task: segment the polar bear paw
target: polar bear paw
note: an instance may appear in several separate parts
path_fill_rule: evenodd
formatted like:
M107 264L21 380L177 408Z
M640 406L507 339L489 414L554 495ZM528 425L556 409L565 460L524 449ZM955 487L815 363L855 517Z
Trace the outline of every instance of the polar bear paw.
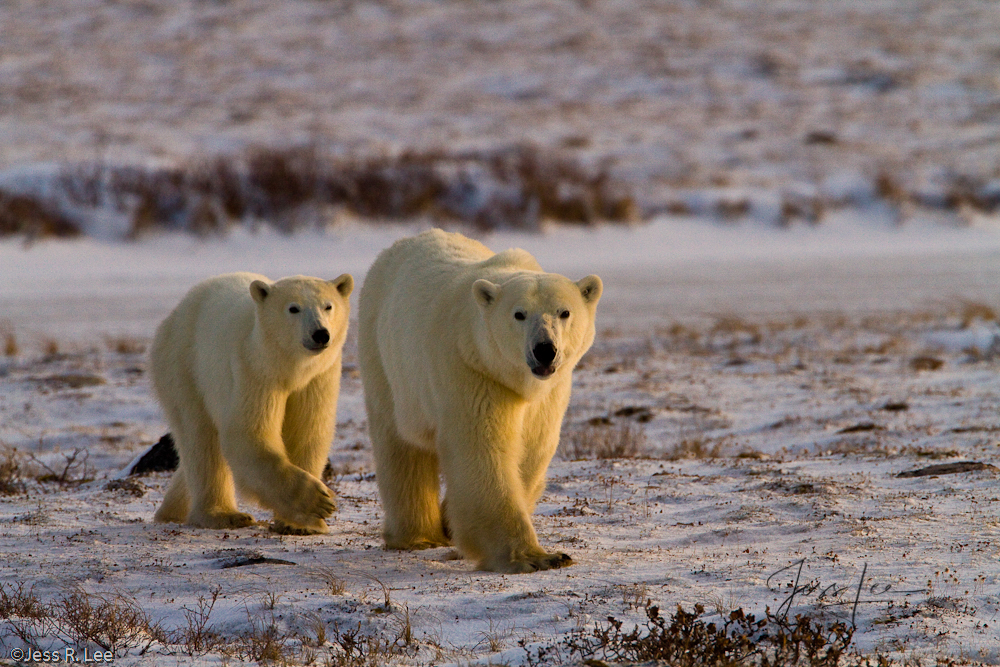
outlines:
M212 511L197 512L193 513L188 517L187 524L195 527L214 529L233 529L246 527L254 524L255 520L253 516L249 514L241 512L228 510L210 510Z
M323 482L303 471L298 470L285 504L276 514L282 521L291 525L307 527L316 527L336 510L336 505L330 491Z
M304 535L327 534L329 531L329 527L323 519L316 519L307 525L300 525L289 523L281 519L276 517L271 525L271 530L276 533L286 535Z
M495 567L488 567L484 569L510 574L527 573L567 567L573 564L572 557L562 552L553 553L541 552L542 553L529 554L512 559Z
M385 538L385 548L388 550L422 550L451 545L451 541L443 535L437 536L415 536L398 538L386 535Z

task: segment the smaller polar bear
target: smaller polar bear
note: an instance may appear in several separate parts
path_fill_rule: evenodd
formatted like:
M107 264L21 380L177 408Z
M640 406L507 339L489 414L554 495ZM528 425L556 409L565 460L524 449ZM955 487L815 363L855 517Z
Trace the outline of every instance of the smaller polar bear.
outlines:
M575 282L561 275L543 272L531 254L517 248L497 254L462 235L433 230L399 241L379 255L369 271L359 299L359 358L381 501L385 513L383 531L387 549L419 549L448 544L449 533L462 553L483 569L508 573L528 572L566 566L572 562L567 554L546 552L539 544L530 516L545 487L545 473L558 444L561 423L569 401L573 368L594 341L596 308L602 292L601 278L591 275ZM439 470L445 479L445 501L439 506Z
M235 488L274 511L275 531L304 534L328 533L326 519L336 508L330 492L320 479L333 438L341 372L341 355L347 329L353 278L348 273L330 281L296 275L273 283L260 274L234 273L211 278L195 286L159 326L151 350L152 384L170 426L181 462L154 520L161 522L182 522L204 528L239 528L255 522L252 516L237 510Z

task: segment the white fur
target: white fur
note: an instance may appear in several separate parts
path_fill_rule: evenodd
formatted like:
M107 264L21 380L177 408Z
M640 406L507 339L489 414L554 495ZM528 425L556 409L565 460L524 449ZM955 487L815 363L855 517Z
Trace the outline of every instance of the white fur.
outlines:
M235 488L274 511L276 529L283 532L327 533L325 518L336 509L330 492L320 479L332 443L341 371L341 352L346 335L353 278L347 273L332 281L296 276L271 283L266 277L248 273L234 273L211 278L195 286L158 328L151 351L151 371L154 390L165 412L181 463L155 519L209 528L232 528L250 525L254 518L237 510ZM312 334L325 327L330 339L323 347L321 334Z
M560 425L570 397L572 369L594 341L594 315L603 285L594 275L575 283L562 276L543 272L532 256L523 250L509 250L499 254L464 236L432 230L398 242L378 256L367 275L359 301L359 355L380 494L385 513L384 536L388 549L417 549L447 544L449 529L459 549L484 569L503 572L527 572L570 564L566 554L546 552L539 546L530 516L544 488L545 472L558 444ZM531 356L538 343L552 343L556 355L547 366ZM439 508L439 470L445 478L446 500Z

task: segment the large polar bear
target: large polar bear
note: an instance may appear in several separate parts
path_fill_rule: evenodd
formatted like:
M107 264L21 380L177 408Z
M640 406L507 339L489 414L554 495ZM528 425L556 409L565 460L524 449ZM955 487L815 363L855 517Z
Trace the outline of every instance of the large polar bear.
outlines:
M359 302L359 357L380 495L385 514L383 532L387 549L419 549L448 544L448 533L464 555L475 560L481 569L512 573L549 569L572 564L567 554L547 552L539 546L530 516L543 490L546 469L558 445L561 422L570 397L572 369L593 343L595 314L603 282L593 274L575 283L560 275L543 272L531 254L515 248L496 255L480 243L460 235L431 230L394 244L378 256L365 279ZM445 502L439 507L439 469L446 484Z
M341 354L347 328L353 279L348 273L330 281L296 275L272 283L264 275L233 273L211 278L195 286L158 328L151 351L152 384L169 423L181 462L154 520L162 522L182 522L205 528L235 528L253 524L253 516L237 511L235 487L274 512L274 528L280 532L308 534L329 532L324 519L336 509L331 494L320 479L333 438L341 372Z

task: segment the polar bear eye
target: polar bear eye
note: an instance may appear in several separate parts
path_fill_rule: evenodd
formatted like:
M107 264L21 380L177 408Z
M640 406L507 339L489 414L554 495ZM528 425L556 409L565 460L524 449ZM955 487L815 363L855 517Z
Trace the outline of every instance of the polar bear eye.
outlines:
M564 310L560 312L559 317L562 319L568 319L570 315L570 313L568 310Z
M297 314L300 312L300 308L297 306L293 305L288 308L288 312L292 314Z
M514 318L517 320L522 321L526 319L526 316L524 312L518 311L514 313Z
M327 311L332 311L332 304L328 304L330 303L326 304L324 310Z

